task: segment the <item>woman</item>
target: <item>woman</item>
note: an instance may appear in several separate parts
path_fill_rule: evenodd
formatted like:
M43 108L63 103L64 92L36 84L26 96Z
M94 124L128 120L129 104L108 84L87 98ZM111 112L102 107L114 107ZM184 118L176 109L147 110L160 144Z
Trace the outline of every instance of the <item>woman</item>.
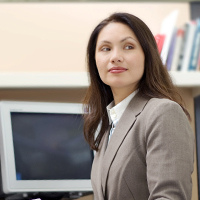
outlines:
M191 199L192 182L191 177L193 170L193 158L194 140L192 131L189 122L189 113L185 108L181 98L173 85L168 73L163 65L159 55L154 37L148 27L139 18L127 13L115 13L104 20L95 28L90 37L87 49L88 70L90 77L90 85L84 101L85 109L86 109L84 131L85 137L91 147L96 153L93 163L91 177L94 194L96 200L151 200L159 199L182 200L187 200Z

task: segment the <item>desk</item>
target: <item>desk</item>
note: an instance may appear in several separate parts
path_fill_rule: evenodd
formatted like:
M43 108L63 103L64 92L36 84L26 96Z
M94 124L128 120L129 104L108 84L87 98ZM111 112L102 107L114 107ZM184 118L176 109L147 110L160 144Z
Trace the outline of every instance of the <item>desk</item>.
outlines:
M76 200L94 200L94 196L92 195L86 195L88 196L81 197ZM69 199L63 198L60 200L67 200Z
M78 200L94 200L94 196L93 195L89 195L84 197L78 198Z

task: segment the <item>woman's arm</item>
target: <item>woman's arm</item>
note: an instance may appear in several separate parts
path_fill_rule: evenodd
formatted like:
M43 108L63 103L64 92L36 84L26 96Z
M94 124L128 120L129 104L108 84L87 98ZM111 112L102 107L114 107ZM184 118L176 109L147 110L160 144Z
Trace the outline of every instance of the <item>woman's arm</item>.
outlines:
M150 195L149 200L164 200L168 199L173 200L191 200L192 182L191 175L193 171L194 147L194 136L188 120L185 114L180 106L176 103L168 100L164 101L158 101L158 103L152 111L152 113L148 119L146 124L146 142L147 154L146 158L147 168L147 179Z

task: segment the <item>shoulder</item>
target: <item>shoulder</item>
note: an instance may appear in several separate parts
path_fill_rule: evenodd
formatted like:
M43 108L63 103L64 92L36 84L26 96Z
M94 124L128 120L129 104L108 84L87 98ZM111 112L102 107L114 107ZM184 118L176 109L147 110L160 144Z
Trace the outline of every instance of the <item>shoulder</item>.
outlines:
M170 106L179 107L181 108L179 104L171 100L163 98L152 98L148 101L147 105L148 107L153 106L155 108L165 106Z
M160 113L177 112L185 115L185 114L181 106L177 103L171 100L162 98L163 99L155 98L151 98L146 105L145 109L144 110L144 111L148 111L148 112L153 114Z
M189 123L189 121L186 115L181 106L177 103L171 100L167 99L151 98L146 105L141 114L141 117L148 123L157 123L165 121L165 124L168 120L168 122L172 122L173 121L178 123L178 121L182 123L181 124L185 123Z
M141 114L143 117L141 118L143 122L145 125L145 130L146 141L150 142L149 144L154 143L156 140L158 144L162 144L166 142L167 142L167 146L172 140L178 144L179 144L179 142L184 140L184 144L186 142L191 147L193 147L194 138L193 135L193 131L191 127L190 123L186 115L181 106L177 103L173 101L166 99L151 98L148 102L145 108Z

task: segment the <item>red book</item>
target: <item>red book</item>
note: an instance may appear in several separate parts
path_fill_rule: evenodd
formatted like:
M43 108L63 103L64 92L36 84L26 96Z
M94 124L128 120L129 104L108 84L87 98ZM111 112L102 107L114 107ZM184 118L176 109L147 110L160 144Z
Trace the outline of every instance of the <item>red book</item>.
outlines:
M161 53L165 38L165 35L163 34L158 34L154 36L156 41L159 53Z

